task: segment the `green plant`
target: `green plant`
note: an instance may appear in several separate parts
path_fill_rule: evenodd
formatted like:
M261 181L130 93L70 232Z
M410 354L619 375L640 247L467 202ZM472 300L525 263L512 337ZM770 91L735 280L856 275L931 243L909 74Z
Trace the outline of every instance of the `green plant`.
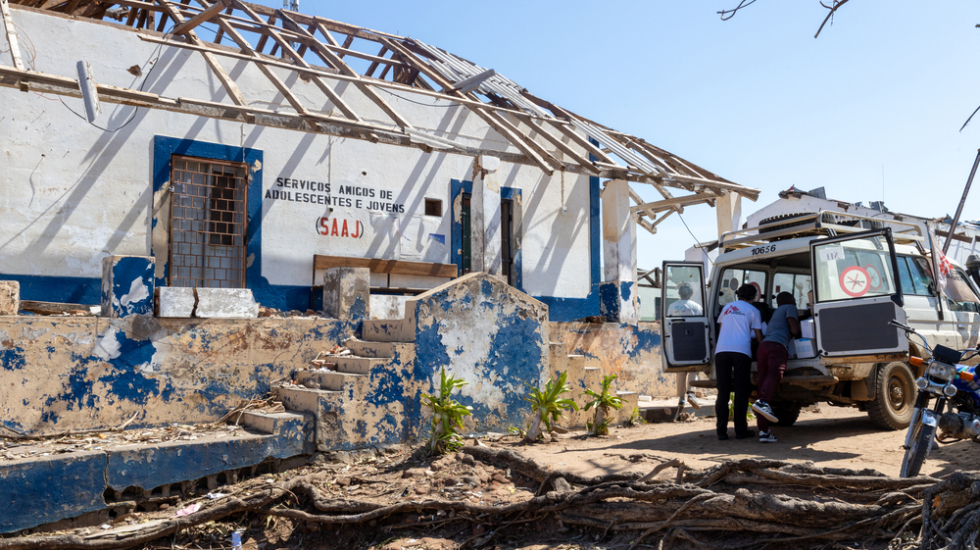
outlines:
M453 376L447 377L444 367L441 371L441 379L438 395L422 394L422 405L432 410L432 432L429 444L429 454L443 454L456 451L463 446L457 430L464 427L463 418L472 415L472 407L463 405L451 397L452 392L457 388L464 386L466 382Z
M734 392L732 392L728 403L729 407L729 420L733 420L735 418L734 405ZM746 420L755 420L755 416L752 412L751 405L752 407L752 402L750 402L746 414Z
M608 434L609 413L610 409L621 409L623 405L623 401L620 397L610 394L609 390L612 383L617 377L617 375L608 375L603 378L601 385L600 394L591 389L586 389L582 395L586 395L594 399L586 404L585 411L595 408L595 413L592 421L586 423L589 433L596 435L603 435Z
M639 425L646 424L645 420L642 416L639 407L634 407L631 412L628 418L623 421L623 427L635 427Z
M580 410L572 399L559 397L563 394L571 392L571 388L566 384L567 372L561 372L557 379L547 380L544 391L527 384L530 394L523 399L531 403L533 413L524 438L524 442L535 442L542 434L541 425L543 422L549 433L552 429L551 422L556 421L562 417L565 410Z

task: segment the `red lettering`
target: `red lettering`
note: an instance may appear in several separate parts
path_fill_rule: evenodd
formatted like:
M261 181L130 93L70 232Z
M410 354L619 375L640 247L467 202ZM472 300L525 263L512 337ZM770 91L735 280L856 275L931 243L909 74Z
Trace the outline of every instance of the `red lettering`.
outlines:
M355 221L354 227L354 231L351 235L352 238L359 238L360 234L360 223L359 221Z
M343 220L342 230L340 236L344 237L348 237L349 235L347 223L347 219Z
M322 217L318 219L320 228L317 229L317 232L321 235L326 235L330 232L327 227L327 218Z
M338 232L337 223L336 219L334 219L332 224L332 228L331 235L334 236L338 236Z

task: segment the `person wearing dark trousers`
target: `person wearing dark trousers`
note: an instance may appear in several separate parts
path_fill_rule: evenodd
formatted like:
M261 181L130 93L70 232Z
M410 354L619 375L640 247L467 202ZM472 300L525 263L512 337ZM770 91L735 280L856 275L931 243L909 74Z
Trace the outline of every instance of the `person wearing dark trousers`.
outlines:
M752 406L753 411L757 413L757 423L761 443L772 443L778 441L770 430L770 422L774 423L779 422L769 403L773 392L784 374L788 360L788 346L790 338L800 336L799 316L793 295L788 292L781 292L776 296L777 306L768 324L765 337L758 347L757 358L757 366L758 384L757 399Z
M729 397L734 389L734 423L736 439L742 439L755 436L754 432L748 430L746 417L751 383L750 373L752 358L751 342L753 335L761 342L762 338L760 313L752 304L756 297L757 292L755 287L745 283L736 290L737 300L726 305L720 314L717 322L719 326L717 345L715 351L715 363L718 395L716 400L717 432L719 440L728 440Z

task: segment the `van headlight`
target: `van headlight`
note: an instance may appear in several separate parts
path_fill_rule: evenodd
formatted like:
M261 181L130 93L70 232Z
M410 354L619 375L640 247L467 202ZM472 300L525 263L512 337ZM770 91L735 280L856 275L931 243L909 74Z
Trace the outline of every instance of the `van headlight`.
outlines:
M927 371L928 376L936 380L940 380L944 382L950 382L956 375L956 371L955 367L936 361L932 361Z

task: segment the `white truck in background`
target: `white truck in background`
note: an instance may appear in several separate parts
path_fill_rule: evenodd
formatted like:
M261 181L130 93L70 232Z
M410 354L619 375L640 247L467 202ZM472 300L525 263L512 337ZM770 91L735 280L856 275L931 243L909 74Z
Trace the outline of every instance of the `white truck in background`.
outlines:
M703 371L710 376L694 385L715 388L716 380L712 362L719 313L734 297L736 287L750 283L758 288L761 301L774 308L776 294L785 291L793 293L800 311L808 310L813 316L803 322L804 337L792 342L787 370L770 403L781 425L793 425L803 407L823 401L836 406L855 406L867 411L874 425L887 429L905 429L911 418L916 391L914 382L921 373L907 363L910 355L925 357L925 353L900 330L888 324L894 319L925 334L931 343L958 349L976 346L980 329L980 290L963 268L953 263L941 292L933 274L939 272L939 259L931 253L932 241L916 224L889 221L886 225L869 217L823 212L785 215L762 221L759 226L722 234L709 285L705 283L703 262L664 262L660 304L664 367L667 372ZM670 316L667 309L678 299L677 287L686 283L695 289L692 299L702 306L702 316Z

